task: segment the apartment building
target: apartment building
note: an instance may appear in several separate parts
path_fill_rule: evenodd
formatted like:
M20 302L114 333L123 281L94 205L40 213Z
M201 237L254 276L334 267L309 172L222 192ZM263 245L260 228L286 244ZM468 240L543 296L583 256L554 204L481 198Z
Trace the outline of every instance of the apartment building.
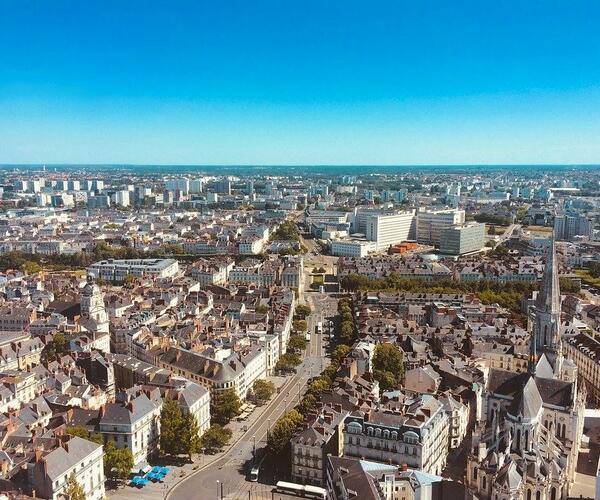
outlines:
M278 283L282 266L278 263L269 261L264 262L256 261L246 261L239 265L232 268L229 274L229 280L234 283L251 284L262 286L274 285Z
M344 454L384 463L405 464L409 467L433 474L440 474L445 467L448 452L449 434L448 418L441 403L432 395L421 395L408 403L402 411L382 410L373 410L369 412L355 412L346 417L344 424Z
M103 456L103 446L88 440L73 436L69 440L61 441L59 446L46 455L36 453L35 460L32 464L28 464L31 488L37 497L54 500L58 500L63 497L70 476L74 475L76 481L83 489L85 498L89 500L99 500L105 498Z
M135 465L145 462L157 452L159 439L160 413L163 401L159 398L151 400L147 395L142 393L135 397L128 395L128 399L120 403L110 403L103 406L100 411L98 430L103 436L106 442L112 440L117 448L131 448Z
M37 319L37 313L35 309L31 307L23 307L11 305L6 305L0 308L0 331L7 332L20 332L27 331L31 323Z
M234 260L228 257L218 258L218 257L211 260L205 259L195 262L190 272L191 275L194 280L198 281L201 286L225 283L229 277L229 273L235 264Z
M342 410L341 404L333 406L326 406L320 409L318 414L308 415L308 421L303 424L303 429L294 435L291 441L292 473L292 480L297 483L321 486L325 484L324 470L327 454L338 456L343 453L343 423L348 412Z
M211 393L211 401L215 401L218 397L219 393L232 387L241 399L245 399L255 380L266 376L267 366L266 352L261 346L254 345L240 352L233 352L226 356L213 358L177 347L171 347L159 358L158 365L163 368L168 368L174 372L200 384L208 389Z
M360 258L365 257L372 251L376 251L377 247L376 242L353 239L340 239L338 240L332 240L330 244L330 253L335 256L354 257Z
M593 401L596 407L600 405L600 342L594 338L585 333L581 333L575 336L569 337L563 342L563 348L565 352L565 357L572 360L576 364L578 377L579 382L584 385L587 391L587 396L589 401Z
M593 223L587 216L573 212L566 212L568 213L556 214L554 221L554 237L558 240L572 241L576 236L590 236L593 231Z

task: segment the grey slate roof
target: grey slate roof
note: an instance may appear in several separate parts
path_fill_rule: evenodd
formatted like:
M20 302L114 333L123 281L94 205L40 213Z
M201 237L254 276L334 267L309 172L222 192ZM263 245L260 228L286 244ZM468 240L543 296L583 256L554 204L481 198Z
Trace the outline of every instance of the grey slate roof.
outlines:
M62 447L57 448L44 457L47 467L47 475L52 481L61 476L75 465L81 462L92 453L103 446L87 440L74 436L65 444L69 451Z

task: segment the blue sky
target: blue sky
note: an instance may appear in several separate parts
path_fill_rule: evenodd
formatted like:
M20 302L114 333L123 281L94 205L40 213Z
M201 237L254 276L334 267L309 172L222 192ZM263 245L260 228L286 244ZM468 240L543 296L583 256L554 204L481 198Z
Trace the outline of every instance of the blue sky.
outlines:
M0 0L0 163L295 164L600 163L600 1L389 1L244 1Z

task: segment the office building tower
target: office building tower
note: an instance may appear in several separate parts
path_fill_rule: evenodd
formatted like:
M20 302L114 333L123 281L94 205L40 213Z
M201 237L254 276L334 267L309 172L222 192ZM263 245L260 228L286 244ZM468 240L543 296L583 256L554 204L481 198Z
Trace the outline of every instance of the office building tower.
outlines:
M369 215L366 220L366 239L375 242L377 251L386 250L389 246L409 240L414 240L415 234L414 213L410 211L398 213L382 213Z
M442 231L442 236L440 242L440 252L448 254L457 255L480 251L485 245L485 224L473 222L461 225L452 226Z
M419 244L431 245L439 247L442 234L442 232L452 226L464 224L465 220L465 211L457 209L443 209L445 210L418 211L416 217L416 239Z

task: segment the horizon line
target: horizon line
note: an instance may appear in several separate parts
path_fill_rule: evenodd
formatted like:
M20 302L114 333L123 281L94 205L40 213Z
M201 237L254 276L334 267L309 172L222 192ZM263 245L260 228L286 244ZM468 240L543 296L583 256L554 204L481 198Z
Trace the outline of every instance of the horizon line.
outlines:
M88 166L97 167L95 166L120 167L126 166L179 167L248 167L257 168L280 167L384 167L437 167L441 166L456 167L504 167L527 166L553 166L576 167L586 167L595 166L600 167L600 162L580 163L476 163L412 163L408 164L348 163L276 163L265 164L245 163L128 163L82 163L78 162L70 163L0 163L0 167L33 167L78 166L83 167Z

